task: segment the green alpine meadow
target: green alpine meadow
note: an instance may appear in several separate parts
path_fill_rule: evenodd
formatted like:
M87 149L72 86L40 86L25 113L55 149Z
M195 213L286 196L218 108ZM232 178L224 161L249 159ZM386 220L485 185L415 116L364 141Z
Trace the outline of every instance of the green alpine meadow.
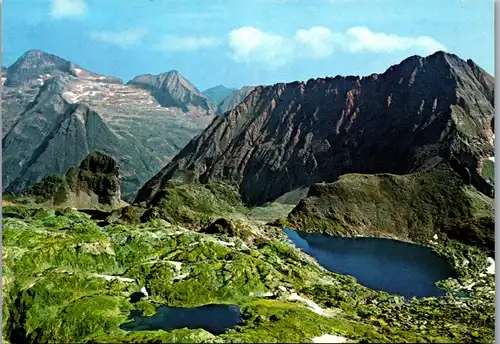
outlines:
M492 2L453 0L408 2L355 0L107 1L86 0L8 1L1 14L4 37L1 72L2 166L2 344L308 343L491 343L495 341L495 107Z

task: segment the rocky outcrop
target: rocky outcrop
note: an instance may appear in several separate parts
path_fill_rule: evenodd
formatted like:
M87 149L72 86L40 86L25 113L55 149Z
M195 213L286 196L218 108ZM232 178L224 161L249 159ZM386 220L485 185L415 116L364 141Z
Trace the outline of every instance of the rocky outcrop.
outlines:
M224 218L220 218L215 221L208 226L204 228L201 229L200 232L208 234L216 235L217 234L223 234L229 236L234 236L236 231L235 227L231 222L230 220Z
M422 172L401 176L389 174L366 175L362 174L349 174L341 176L339 180L333 183L314 184L310 189L308 195L292 210L287 219L287 226L307 232L319 232L344 236L362 236L385 237L422 243L439 242L445 235L471 245L493 248L494 240L494 226L488 225L493 223L493 201L470 185L447 163L441 162L436 166ZM471 223L478 224L472 227Z
M183 171L193 174L202 182L217 179L224 179L238 183L244 201L253 204L263 204L297 188L320 182L334 182L341 175L348 173L382 173L405 174L418 170L429 158L436 157L447 159L454 158L469 171L472 184L485 194L492 195L492 186L481 176L480 161L493 155L493 135L491 124L494 113L493 101L494 79L472 61L464 61L455 55L439 52L427 57L412 56L381 74L375 74L362 78L351 76L319 79L257 88L242 103L222 117L216 118L202 134L191 141L164 169L141 188L136 199L137 202L151 199L171 177Z
M65 173L70 167L75 166L90 152L96 150L102 151L116 159L122 168L122 196L128 200L133 200L139 188L156 173L192 138L203 130L213 118L211 114L199 116L206 111L194 106L186 113L180 107L162 107L148 91L134 86L127 86L119 79L93 73L59 57L36 50L27 52L8 68L8 77L2 91L3 191L19 193L48 175Z
M112 158L100 152L92 152L83 160L78 168L70 168L65 175L54 175L46 177L25 192L25 194L36 198L38 203L45 203L59 207L73 207L81 209L86 209L109 210L126 205L121 199L120 188L120 176L119 167L116 161Z

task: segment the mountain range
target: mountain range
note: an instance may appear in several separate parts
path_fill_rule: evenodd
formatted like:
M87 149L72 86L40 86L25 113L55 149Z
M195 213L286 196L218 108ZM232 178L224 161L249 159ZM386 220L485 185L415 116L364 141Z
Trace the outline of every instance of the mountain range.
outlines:
M332 182L345 173L411 173L425 167L428 160L437 157L455 160L466 169L474 186L487 195L492 196L494 182L484 175L493 158L494 78L470 60L465 61L452 54L438 52L427 57L411 56L383 73L362 77L354 76L312 79L306 82L281 83L269 86L245 87L235 91L220 85L202 92L175 70L157 75L140 75L126 83L119 79L94 73L54 55L31 49L3 71L3 187L5 192L20 193L49 174L63 174L93 151L101 151L117 160L122 170L122 195L126 201L149 202L168 180L181 176L204 182L223 178L237 183L244 201L253 204L265 204L295 190L301 190L319 182Z
M48 175L63 174L71 167L75 166L91 152L97 150L110 155L118 161L123 171L122 196L128 200L132 200L140 186L155 174L192 138L200 133L219 112L218 105L206 97L191 83L176 71L172 71L158 75L141 75L126 83L119 79L94 73L60 57L38 50L30 50L25 53L12 65L2 70L3 89L2 93L3 165L3 192L19 193Z
M281 83L270 86L259 86L241 103L223 116L215 118L202 134L192 139L177 156L139 191L136 202L152 201L169 179L186 178L204 183L212 180L223 179L236 183L245 202L257 205L272 201L285 194L321 182L334 182L339 176L349 173L373 174L378 173L406 174L422 170L434 159L454 160L456 168L469 175L468 179L479 190L492 198L493 182L485 174L494 153L494 78L470 60L465 61L453 54L438 52L426 57L412 56L382 73L361 77L354 76L312 79L306 82Z
M155 75L141 75L128 82L91 72L56 56L39 51L28 51L3 74L3 164L4 188L14 194L2 198L2 285L3 293L2 342L7 344L58 342L104 343L223 342L375 342L493 342L495 314L494 145L494 78L473 62L441 51L426 57L412 56L380 74L312 79L308 81L249 87L231 93L222 86L203 93L176 71ZM181 321L165 324L164 314L180 309ZM213 326L215 317L225 326L219 330ZM227 318L218 306L231 308Z

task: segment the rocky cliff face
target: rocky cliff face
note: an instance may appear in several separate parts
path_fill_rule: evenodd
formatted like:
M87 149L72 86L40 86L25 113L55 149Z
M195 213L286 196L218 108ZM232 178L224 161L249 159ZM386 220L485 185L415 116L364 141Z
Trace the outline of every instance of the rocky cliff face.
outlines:
M48 175L65 173L70 167L75 166L92 151L97 150L104 152L118 161L123 168L122 195L127 199L133 199L139 187L159 170L192 138L203 130L214 117L201 108L191 104L189 113L178 107L163 107L150 92L137 87L124 85L119 79L90 72L56 56L38 51L28 51L8 69L2 94L3 164L3 191L18 193Z
M493 135L491 124L494 113L493 101L494 79L472 61L464 61L455 55L439 52L427 57L412 56L381 74L375 74L362 78L351 76L319 79L257 88L239 105L225 116L214 120L202 135L192 140L170 163L140 190L136 201L150 201L167 180L179 175L189 175L203 182L215 179L226 179L239 183L244 202L262 204L296 188L320 182L333 182L344 173L383 173L404 174L418 170L429 158L438 157L446 159L453 157L470 173L472 183L485 194L492 195L492 187L481 175L482 163L493 154Z
M53 206L62 207L74 207L80 209L87 209L110 210L125 205L121 200L120 187L120 173L118 164L114 159L100 152L92 152L83 160L78 168L73 167L69 169L65 175L55 175L47 176L27 190L25 194L35 197L39 203L47 203Z

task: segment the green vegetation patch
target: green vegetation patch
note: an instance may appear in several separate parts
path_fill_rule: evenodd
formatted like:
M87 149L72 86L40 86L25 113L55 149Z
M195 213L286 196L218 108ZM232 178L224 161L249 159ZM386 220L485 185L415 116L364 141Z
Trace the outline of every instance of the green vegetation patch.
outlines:
M127 299L122 293L128 286L123 282L115 281L111 282L97 276L52 270L44 272L28 286L21 288L16 292L9 295L15 307L9 309L10 321L7 331L12 342L42 343L47 342L69 342L83 339L90 335L116 330L117 326L125 321L127 317L127 309L131 309ZM117 287L117 283L122 285Z
M387 338L377 332L377 328L373 326L356 322L339 317L327 318L317 314L296 303L283 301L263 300L258 300L243 308L243 324L225 334L221 335L218 342L272 343L297 343L310 342L312 338L327 334L333 334L346 337L350 339L364 338L372 342L388 342Z
M485 159L483 163L483 167L481 173L482 177L486 180L489 180L493 182L495 181L495 162L488 159Z
M455 240L442 241L434 249L452 264L458 272L458 278L439 282L450 293L446 297L407 300L360 286L354 278L328 272L297 248L275 239L259 237L250 243L224 232L213 235L196 232L158 218L141 224L122 223L101 227L88 215L69 209L50 210L41 207L31 208L27 204L4 207L3 230L3 319L4 338L12 343L76 342L91 343L123 342L128 343L199 342L310 342L312 338L328 334L342 336L351 341L386 342L492 342L494 326L494 275L486 273L489 264L487 251ZM131 310L141 310L146 315L154 315L158 306L194 307L208 304L236 304L242 308L243 322L217 337L203 330L190 330L126 332L119 327L129 321ZM292 291L315 302L332 316L328 317L315 313L305 303L286 301ZM133 299L144 286L149 295L141 300ZM239 203L224 202L217 205L235 209ZM491 223L475 223L482 229ZM455 295L464 290L463 298ZM205 189L208 194L214 195L213 191Z
M439 164L434 170L408 175L398 176L389 174L373 175L350 174L342 176L337 182L330 184L316 184L311 187L307 198L301 201L288 217L286 222L291 227L306 231L319 231L337 235L359 235L381 237L392 237L427 244L435 235L440 233L442 227L450 219L468 219L478 217L493 217L493 201L464 183L460 177L444 164Z
M194 183L190 184L184 184L168 183L162 191L157 194L151 208L146 211L143 216L143 221L146 222L155 218L160 218L174 224L180 224L188 226L192 228L198 228L207 225L219 217L234 214L245 214L249 211L242 204L238 189L235 185L220 181L212 181L207 184Z
M97 344L120 343L128 344L147 343L153 344L174 343L197 343L206 342L215 337L212 334L202 329L197 330L183 329L177 329L179 330L167 331L145 331L130 333L118 333L114 335L102 335L96 336L87 342L87 344Z

